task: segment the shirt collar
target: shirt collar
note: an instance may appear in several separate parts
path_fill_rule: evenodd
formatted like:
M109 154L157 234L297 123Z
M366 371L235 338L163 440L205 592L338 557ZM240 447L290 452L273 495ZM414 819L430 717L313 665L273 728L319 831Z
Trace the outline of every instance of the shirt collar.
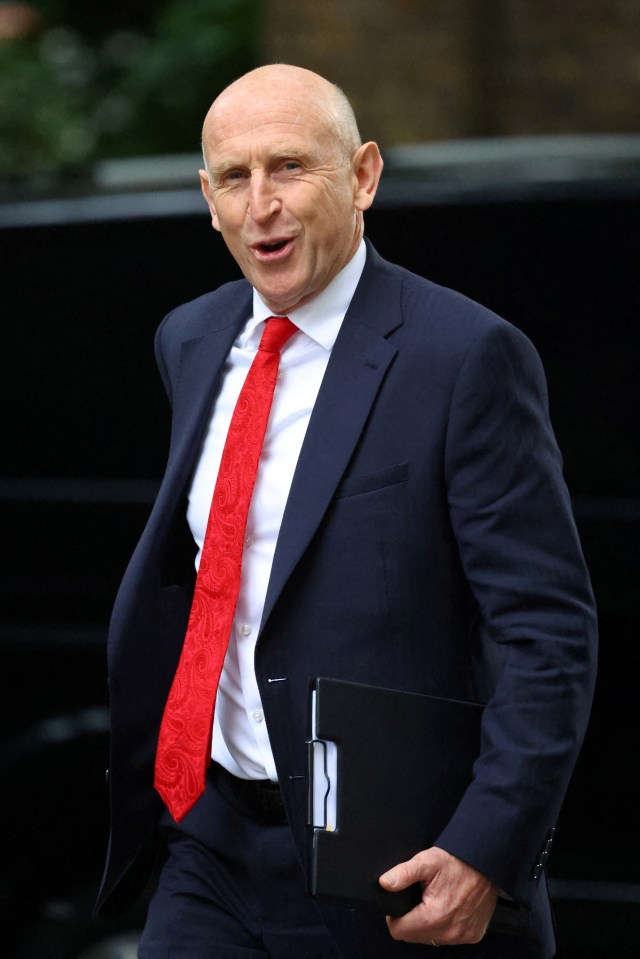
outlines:
M306 304L292 311L290 318L300 330L328 351L332 349L364 268L366 257L366 246L362 239L355 254L323 291ZM245 326L237 344L243 348L256 348L262 333L264 321L274 315L254 288L253 293L253 316Z

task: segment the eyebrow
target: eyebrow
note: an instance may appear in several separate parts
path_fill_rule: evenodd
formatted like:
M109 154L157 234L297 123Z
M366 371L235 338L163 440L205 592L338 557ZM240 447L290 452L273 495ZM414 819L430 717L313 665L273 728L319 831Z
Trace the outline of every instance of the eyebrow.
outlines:
M318 150L308 149L302 149L294 147L288 147L285 143L283 146L276 149L271 153L271 158L277 161L290 158L303 160L310 165L318 164L320 160L320 156Z

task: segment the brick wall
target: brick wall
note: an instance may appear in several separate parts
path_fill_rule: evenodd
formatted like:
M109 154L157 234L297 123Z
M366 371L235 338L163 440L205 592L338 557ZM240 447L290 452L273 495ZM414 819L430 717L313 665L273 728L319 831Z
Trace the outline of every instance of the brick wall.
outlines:
M364 138L376 138L383 145L471 136L573 132L638 132L640 128L640 0L266 0L262 62L291 62L314 69L341 85L353 101Z

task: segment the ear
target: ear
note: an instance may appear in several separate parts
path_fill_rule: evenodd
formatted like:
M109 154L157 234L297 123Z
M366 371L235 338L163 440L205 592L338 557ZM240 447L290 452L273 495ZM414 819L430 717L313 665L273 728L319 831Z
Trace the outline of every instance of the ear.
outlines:
M211 194L211 190L208 172L201 169L199 173L201 184L201 189L210 211L212 220L212 224L215 230L220 231L220 228L214 202Z
M370 141L359 147L354 154L352 161L352 166L356 184L354 195L355 208L362 212L368 209L371 205L375 196L383 167L383 161L376 142Z

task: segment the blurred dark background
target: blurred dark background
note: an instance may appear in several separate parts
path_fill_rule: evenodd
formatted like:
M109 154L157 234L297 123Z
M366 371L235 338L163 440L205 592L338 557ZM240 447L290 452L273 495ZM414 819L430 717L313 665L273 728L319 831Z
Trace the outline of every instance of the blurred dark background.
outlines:
M343 85L363 119L363 134L381 140L387 165L379 199L367 218L367 233L383 255L485 303L526 331L542 355L549 381L551 410L600 611L601 661L593 720L560 821L550 872L559 936L558 959L636 957L640 952L640 792L635 742L640 723L638 620L638 535L640 524L638 393L640 138L637 134L639 4L622 2L524 4L513 0L426 2L259 3L242 0L85 4L75 0L0 5L0 308L2 312L4 441L0 497L3 537L0 585L0 770L5 827L0 862L0 954L11 959L81 959L131 957L141 913L113 926L93 924L90 916L106 844L107 709L105 655L106 625L119 580L148 514L167 453L168 409L153 362L153 332L168 309L238 275L236 267L211 227L197 188L197 142L202 116L219 87L255 64L281 59L318 69Z

